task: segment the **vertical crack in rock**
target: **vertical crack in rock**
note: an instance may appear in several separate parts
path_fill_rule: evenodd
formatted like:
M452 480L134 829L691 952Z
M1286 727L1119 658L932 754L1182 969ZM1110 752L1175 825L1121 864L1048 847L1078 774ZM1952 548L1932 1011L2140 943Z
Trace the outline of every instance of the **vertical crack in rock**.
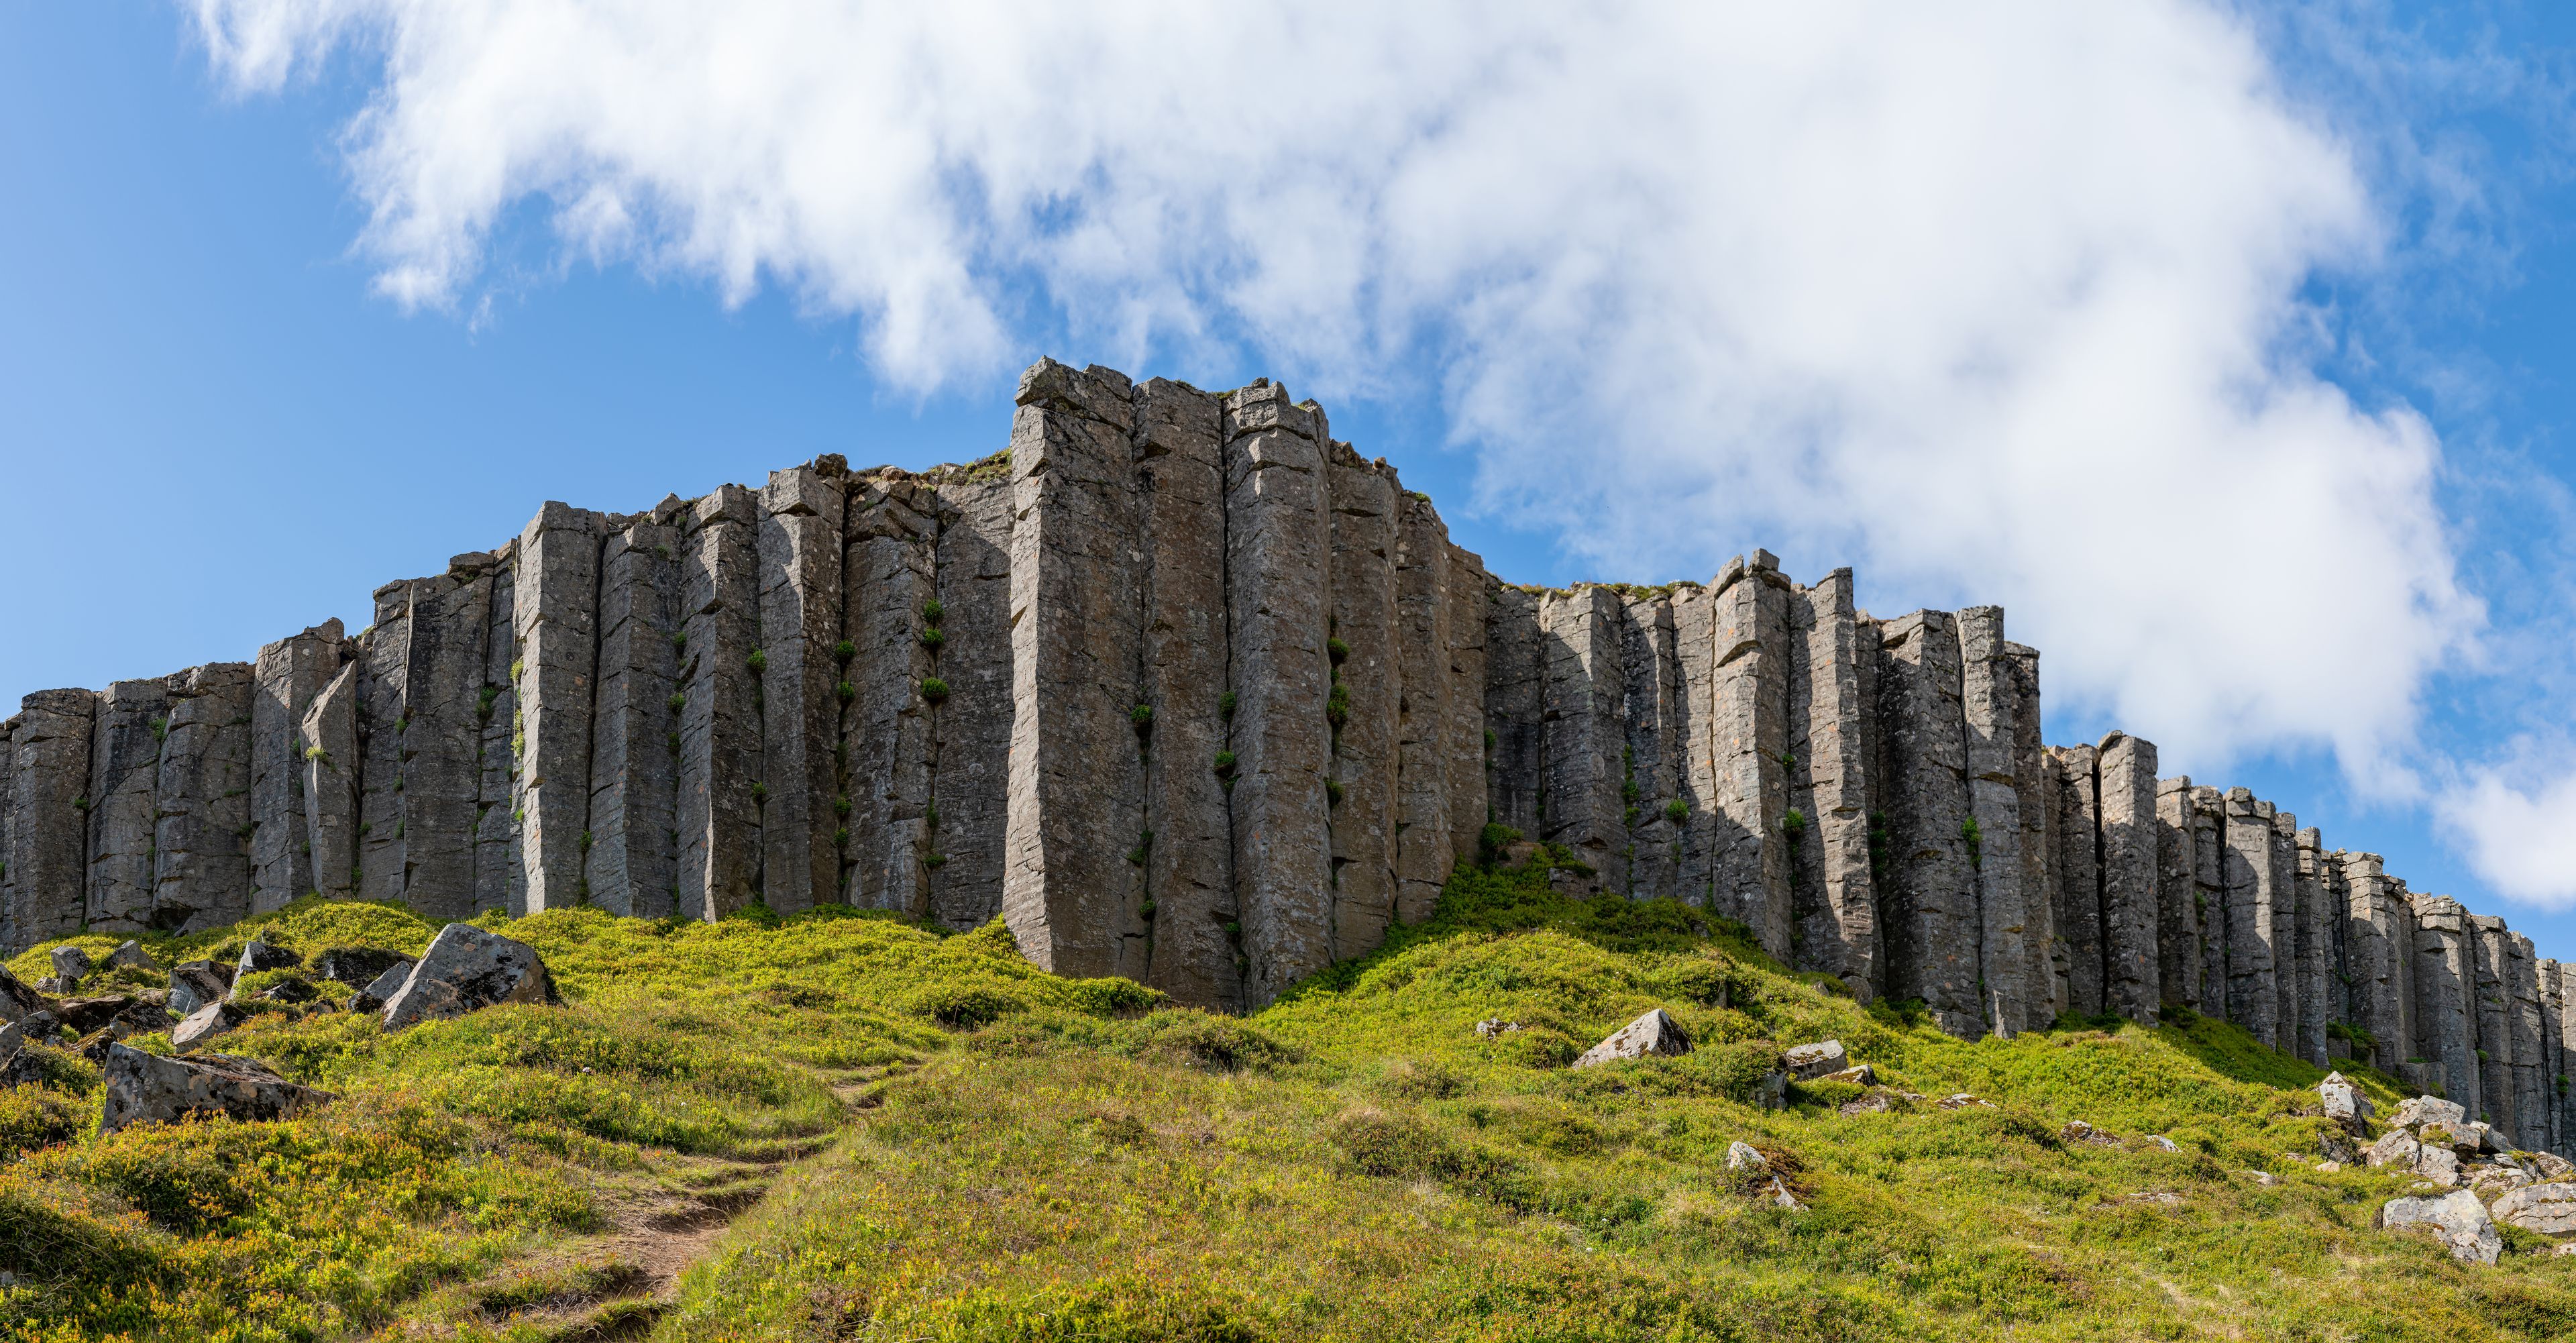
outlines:
M1769 552L1756 550L1748 561L1732 559L1712 584L1712 748L1716 778L1717 833L1713 864L1719 910L1749 926L1766 951L1780 960L1791 960L1794 919L1784 843L1778 831L1787 811L1787 583Z
M2068 1007L2067 961L2056 919L2057 900L2054 893L2058 875L2056 844L2058 787L2042 737L2039 653L2028 646L2007 642L2004 646L2019 708L2015 723L2013 764L2017 814L2021 827L2022 894L2026 924L2023 936L2024 978L2029 994L2022 1023L2024 1029L2046 1028Z
M516 785L520 771L515 742L524 725L511 670L518 660L516 602L519 541L514 537L494 552L484 663L474 705L479 724L479 762L474 831L474 907L477 913L526 910L525 877Z
M2055 916L2067 953L2068 1008L2079 1015L2093 1016L2105 1011L2097 775L2097 747L2081 745L2067 748L2051 748L2062 774L2058 791L2056 849L2059 862Z
M112 682L97 698L87 780L87 923L104 931L137 931L151 928L155 893L156 796L162 748L171 716L170 678Z
M2278 1000L2275 1048L2296 1055L2299 1051L2299 1003L2303 978L2299 955L2296 835L2299 828L2294 814L2274 809L2271 815L2272 836L2270 844L2274 981Z
M2511 1016L2508 1026L2513 1046L2513 1108L2506 1122L2524 1148L2539 1148L2551 1144L2548 1092L2555 1080L2544 1029L2539 960L2530 938L2509 931L2505 934Z
M757 671L766 797L763 820L765 898L773 910L799 912L839 898L839 851L833 844L838 777L830 746L839 719L833 651L843 628L844 530L848 472L844 458L827 454L804 466L773 472L761 494L758 535L760 667Z
M1362 956L1381 943L1396 914L1396 860L1400 682L1396 560L1400 487L1393 469L1361 457L1347 443L1326 440L1324 481L1330 517L1327 716L1333 752L1327 801L1331 839L1332 959Z
M2224 792L2214 787L2195 785L2190 792L2195 909L2201 930L2201 955L2202 1011L2230 1020L2238 1019L2231 1008L2230 979L2229 900L2227 884L2226 805Z
M2327 1024L2337 1018L2328 987L2334 983L2329 886L2321 833L2314 827L2299 829L2294 836L2299 980L2296 1054L2316 1067L2327 1066Z
M679 915L713 921L748 907L760 897L762 756L759 687L750 659L758 646L756 539L759 509L752 492L728 484L697 500L686 517L681 564L680 750L677 779ZM520 602L527 601L524 557Z
M1543 662L1541 719L1544 725L1541 788L1548 807L1533 837L1567 847L1581 863L1594 869L1603 889L1625 889L1621 787L1625 733L1622 721L1617 597L1605 588L1588 585L1540 596L1538 611Z
M936 668L951 690L935 716L936 802L940 822L934 838L945 861L930 873L932 914L945 926L960 930L981 926L1002 912L1009 778L1007 763L1013 714L1011 595L1013 488L1004 469L985 468L990 477L940 484L933 570L936 599L943 605L943 636Z
M341 621L334 619L263 647L254 664L254 697L252 710L251 853L255 882L254 911L268 912L317 889L302 792L304 743L299 736L302 722L314 699L341 670L345 632Z
M1867 1002L1882 979L1877 890L1871 869L1869 737L1863 722L1874 705L1863 693L1863 663L1875 657L1876 646L1866 643L1853 599L1852 570L1835 569L1813 588L1793 589L1788 643L1794 672L1789 726L1793 735L1790 771L1803 821L1802 834L1789 845L1789 856L1804 876L1809 895L1798 916L1804 954L1817 967L1839 976L1860 1001Z
M1003 892L1004 917L1031 961L1063 975L1103 975L1124 970L1142 884L1127 857L1143 829L1142 781L1132 717L1136 702L1135 651L1140 643L1135 509L1132 486L1132 389L1125 376L1098 369L1079 371L1045 360L1022 378L1010 449L1016 519L1012 537L1013 730ZM1321 760L1304 762L1309 786L1320 794Z
M2501 919L2490 916L2469 916L2476 978L2473 989L2480 1082L2474 1101L2469 1101L2471 1118L2484 1120L2512 1137L2517 1109L2514 1072L2518 1063L2514 1022L2510 934Z
M1624 705L1625 759L1621 786L1628 867L1627 894L1642 898L1678 898L1678 840L1684 827L1668 815L1668 806L1679 797L1678 775L1681 753L1678 666L1672 605L1668 591L1626 596L1618 611Z
M170 679L171 706L155 789L156 814L153 924L163 929L197 931L238 921L251 913L252 884L248 856L252 668L247 663L218 663L193 668Z
M2449 896L2423 895L2412 900L2416 926L2414 975L2417 994L2415 1056L2425 1058L2430 1066L2429 1091L2474 1106L2484 1094L2479 1073L2475 996L2477 973L2468 912Z
M927 485L896 468L884 468L853 482L845 525L845 606L843 636L853 654L843 677L851 692L840 716L844 761L839 795L850 801L844 899L854 906L894 910L916 917L930 914L925 864L933 855L929 833L933 705L924 697L934 672L932 651L924 640L934 603L943 601L937 582L940 501ZM981 713L1009 719L993 686L970 677L961 682ZM1000 629L987 627L984 637L999 637ZM999 566L1007 583L1008 561Z
M1397 611L1394 656L1397 684L1394 918L1409 923L1427 919L1458 856L1457 828L1470 820L1453 814L1453 774L1456 762L1453 662L1456 618L1461 606L1451 595L1451 544L1444 524L1424 496L1403 492L1396 497L1395 584ZM1469 609L1481 625L1481 603Z
M399 724L399 824L404 844L404 898L431 919L463 919L475 913L475 832L481 797L484 722L478 712L489 660L493 555L481 553L454 556L446 575L413 581Z
M362 899L402 900L406 870L401 807L403 705L414 582L401 580L374 591L374 621L358 638L361 673L358 715L360 760L357 774L360 790L356 857L352 867L352 887Z
M38 691L24 697L11 734L10 831L6 863L5 919L11 951L78 931L85 914L87 809L93 731L99 695L83 688Z
M589 815L591 839L585 859L585 879L592 902L608 912L644 918L676 914L677 751L679 715L671 706L677 685L679 561L684 534L676 524L676 500L672 508L636 518L604 541L599 569L597 692L592 726ZM811 740L827 756L834 734L818 730ZM828 893L838 899L836 862ZM836 553L841 543L836 530L830 541Z
M2028 942L2030 890L2020 852L2019 722L2025 711L2019 700L2017 674L2003 636L2004 612L1999 606L1963 608L1955 621L1960 657L1964 771L1968 808L1976 836L1969 845L1981 941L1979 970L1982 1001L1990 1028L2000 1035L2047 1025L2043 992L2033 981Z
M2196 1011L2204 1011L2202 932L2195 874L2196 861L2191 779L2186 776L2157 780L2155 802L2157 873L2159 985L2163 1004Z
M598 565L607 523L604 515L548 501L519 537L514 594L518 673L513 679L520 721L518 815L525 880L524 909L529 912L574 906L583 900L584 836L589 830L591 723L598 642ZM742 624L751 625L746 613L735 612Z
M2152 1026L2161 998L2159 930L2160 893L2155 803L2157 756L2154 744L2115 730L2098 744L2097 786L2103 902L2104 1010Z
M1893 998L1920 998L1942 1031L1975 1039L1988 1031L1982 988L1983 930L1977 896L1978 860L1970 847L1972 833L1958 630L1948 612L1920 611L1884 623L1878 689L1888 840L1888 991Z
M352 659L316 695L298 724L306 834L311 842L310 858L316 890L327 898L346 898L357 894L360 744L359 731L363 665Z

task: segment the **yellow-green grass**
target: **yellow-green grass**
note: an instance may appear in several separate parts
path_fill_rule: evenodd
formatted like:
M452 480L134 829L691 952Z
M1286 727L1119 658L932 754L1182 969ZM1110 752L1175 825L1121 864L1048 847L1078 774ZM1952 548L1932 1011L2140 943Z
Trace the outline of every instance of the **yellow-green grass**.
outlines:
M2519 1232L2495 1268L2460 1268L2424 1238L2373 1231L2370 1215L2405 1182L2364 1169L2325 1173L2313 1070L2216 1020L2076 1024L2010 1041L1961 1042L1767 961L1735 927L1671 903L1559 897L1539 872L1464 870L1434 917L1245 1020L1171 1009L1132 983L1059 980L1028 967L998 927L953 937L848 911L707 925L621 921L581 910L490 924L541 949L569 1005L498 1010L385 1038L368 1019L262 1017L225 1044L344 1097L286 1125L206 1123L93 1138L96 1092L77 1077L0 1104L0 1145L37 1144L0 1173L0 1270L76 1241L84 1268L9 1289L0 1328L28 1338L338 1337L417 1320L473 1337L543 1337L491 1313L623 1269L579 1256L621 1199L719 1176L688 1163L798 1156L693 1270L652 1336L679 1339L2097 1339L2543 1339L2576 1335L2576 1265ZM1829 1036L1920 1102L1843 1116L1860 1089L1818 1083L1775 1111L1753 1105L1776 1048ZM415 951L435 930L398 909L304 902L268 924L301 952L355 942ZM1699 1044L1690 1057L1567 1070L1570 1053L1654 1005L1670 1009ZM1776 1209L1722 1159L1734 1140L1764 1149L1806 1207ZM239 947L241 928L154 947L161 958ZM2060 1137L2078 1118L2119 1140L2108 1147ZM1523 1028L1488 1039L1474 1025L1498 1017ZM1992 1103L1944 1110L1954 1091Z

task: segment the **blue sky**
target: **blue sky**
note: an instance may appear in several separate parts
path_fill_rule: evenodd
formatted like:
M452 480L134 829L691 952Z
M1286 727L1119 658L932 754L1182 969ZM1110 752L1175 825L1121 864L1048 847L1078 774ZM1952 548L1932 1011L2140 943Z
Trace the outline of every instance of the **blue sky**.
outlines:
M371 588L504 540L547 498L626 510L826 453L919 467L1000 447L1015 369L1040 353L1225 386L1270 373L1328 401L1337 434L1396 463L1500 574L1529 581L1704 575L1729 553L1766 544L1803 577L1850 562L1873 610L1995 600L2048 659L2051 740L2088 739L2115 725L2166 744L2168 771L2256 789L2427 889L2447 891L2576 957L2576 797L2567 781L2576 361L2569 19L2552 6L2067 7L2041 26L1964 6L1947 33L1738 27L1664 33L1611 6L1581 32L1441 10L1243 23L1254 41L1304 53L1326 95L1284 121L1215 73L1146 64L1170 14L1075 34L892 26L772 0L711 35L681 8L635 5L637 31L461 29L368 2L66 5L0 0L0 573L0 698L232 658L329 615L362 625ZM700 79L704 50L744 58L764 79Z

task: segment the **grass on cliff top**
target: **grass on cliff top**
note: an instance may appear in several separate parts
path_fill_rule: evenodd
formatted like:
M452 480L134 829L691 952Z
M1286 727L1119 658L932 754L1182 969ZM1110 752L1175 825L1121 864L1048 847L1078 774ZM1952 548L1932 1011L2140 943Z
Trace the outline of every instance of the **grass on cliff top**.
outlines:
M631 1207L744 1163L782 1167L649 1326L657 1339L1458 1339L2544 1339L2576 1334L2576 1268L2517 1232L2503 1265L2464 1270L2424 1240L2371 1230L2371 1213L2401 1182L2366 1170L2323 1174L2311 1070L2209 1019L1958 1043L1885 1004L1868 1008L1766 961L1734 927L1672 903L1559 897L1536 871L1458 873L1434 917L1245 1020L1169 1009L1124 981L1065 981L1030 969L998 928L945 938L885 918L830 911L775 923L651 924L575 911L492 925L539 947L565 991L565 1009L503 1009L386 1038L366 1019L259 1020L225 1045L342 1093L341 1102L285 1125L192 1124L94 1139L95 1082L20 1089L0 1118L0 1148L30 1148L0 1169L0 1268L26 1279L0 1297L0 1331L20 1338L336 1338L413 1323L447 1337L574 1337L510 1305L612 1267L578 1257ZM1775 1048L1829 1036L1906 1092L1973 1092L1994 1106L1840 1115L1854 1087L1800 1088L1785 1111L1750 1105ZM266 923L298 951L353 941L414 951L434 930L396 909L301 903ZM1652 1006L1670 1009L1700 1044L1690 1056L1568 1071L1571 1053ZM1723 1166L1733 1140L1768 1151L1806 1208L1775 1209ZM2113 1134L2111 1147L2061 1139L2071 1118ZM159 953L238 946L238 928ZM1487 1040L1473 1026L1493 1017L1522 1028Z

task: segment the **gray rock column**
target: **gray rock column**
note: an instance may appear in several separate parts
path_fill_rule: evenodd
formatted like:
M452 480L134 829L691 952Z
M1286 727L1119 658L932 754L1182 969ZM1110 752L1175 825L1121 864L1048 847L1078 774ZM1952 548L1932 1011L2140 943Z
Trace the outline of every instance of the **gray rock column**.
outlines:
M771 473L762 495L757 547L760 578L761 701L766 799L763 822L765 899L773 909L792 913L839 900L840 851L834 845L838 780L833 754L840 710L835 694L839 668L832 654L843 625L843 545L847 468L843 458L828 454L807 465Z
M1321 451L1330 434L1318 407L1290 402L1285 389L1262 381L1226 398L1227 572L1232 685L1238 704L1230 738L1237 761L1231 798L1235 881L1247 967L1245 1001L1256 1008L1331 959L1329 823L1323 779L1332 751L1325 711L1330 669L1325 644L1330 536ZM1525 688L1534 695L1537 685L1534 656ZM1535 619L1530 620L1530 650L1535 653ZM1538 725L1532 717L1525 729L1534 740Z
M2003 635L2004 613L2001 607L1981 606L1959 611L1956 626L1960 646L1966 782L1970 814L1978 836L1968 846L1981 929L1980 975L1987 1018L1993 1030L2006 1035L2048 1024L2047 987L2034 981L2028 943L2030 890L2021 853L2020 718L2019 678Z
M2284 1041L2280 1011L2278 928L2287 921L2276 918L2276 907L2289 897L2279 888L2272 858L2274 807L2253 797L2249 789L2235 788L2227 793L2222 871L2227 892L2228 1016L2266 1046L2279 1047Z
M2043 742L2038 651L2009 641L2004 644L2020 710L2015 722L2014 755L2016 811L2021 827L2022 886L2026 921L2023 939L2026 960L2025 983L2031 988L2024 1028L2046 1027L2068 1008L2067 962L2056 921L2056 802L2061 785L2050 769L2051 758Z
M2547 1001L2555 1048L2546 1056L2554 1065L2544 1087L2553 1101L2556 1150L2563 1155L2576 1155L2576 962L2544 961L2544 983L2550 985Z
M2104 954L2105 942L2101 902L2100 808L2097 787L2098 749L2093 745L2051 749L2062 769L2057 808L2058 881L2053 893L2055 920L2066 957L2069 1009L2087 1017L2105 1012Z
M2297 953L2298 957L2296 1054L2316 1067L2328 1066L2326 1025L2336 1017L2331 996L2333 955L2331 902L2320 831L2312 827L2298 830L2294 836Z
M517 736L524 729L510 668L518 661L515 617L518 540L513 538L493 552L497 562L492 574L482 685L477 691L476 714L480 721L479 777L474 845L474 898L476 912L525 910L525 872L519 820ZM656 514L667 520L685 505L668 496Z
M2347 895L2350 972L2354 980L2351 997L2356 1009L2347 1021L2367 1031L2377 1045L2368 1061L2391 1075L2409 1055L2413 1038L2411 983L2407 973L2413 952L2413 914L2385 876L2378 854L2343 853L2338 861Z
M2426 1058L2441 1070L2444 1096L2466 1106L2477 1107L2483 1094L2479 1068L2475 996L2477 975L2473 933L2466 910L2448 896L2424 895L2412 900L2416 926L2416 957L2414 962L2416 1043L2412 1057Z
M1545 723L1543 788L1547 813L1535 837L1563 845L1600 873L1603 890L1625 889L1622 782L1625 741L1619 599L1615 593L1594 584L1542 595L1538 609L1545 659L1542 717Z
M1143 974L1143 873L1126 859L1144 832L1143 780L1131 713L1140 701L1137 658L1141 644L1136 502L1132 488L1132 390L1123 375L1041 361L1022 377L1010 451L1016 514L1012 563L1014 704L1003 914L1031 962L1063 975ZM1322 760L1308 759L1301 780L1322 803ZM1323 844L1317 834L1310 852L1320 868ZM1322 901L1324 882L1317 880L1309 898ZM1320 724L1321 694L1308 709ZM1321 630L1321 604L1307 608Z
M2201 932L2201 1011L2225 1020L2237 1020L2230 998L2229 901L2227 884L2226 803L2224 792L2214 787L2194 786L2190 791L2195 908Z
M1486 723L1493 740L1488 750L1489 808L1494 821L1537 839L1545 823L1544 730L1545 640L1540 627L1538 592L1513 585L1496 585L1487 606L1486 635L1488 677L1485 687Z
M1459 852L1456 826L1481 823L1481 799L1473 817L1453 816L1452 805L1457 760L1455 691L1461 687L1453 671L1454 629L1461 606L1450 597L1452 546L1438 514L1426 498L1408 492L1398 496L1396 550L1398 717L1396 831L1396 918L1417 923L1429 917ZM1466 610L1481 629L1482 598Z
M1401 493L1393 470L1362 458L1346 443L1327 444L1325 478L1330 520L1330 601L1328 629L1347 651L1332 671L1346 707L1332 737L1331 777L1341 796L1330 804L1333 956L1337 960L1364 955L1381 943L1396 913L1396 858L1401 682L1397 625L1397 511Z
M599 556L607 525L603 515L549 501L518 537L514 605L519 673L513 681L522 728L518 811L525 883L524 908L529 912L572 906L581 901L590 786L591 716L596 680Z
M7 926L11 951L78 931L85 912L86 842L91 743L98 696L86 689L42 690L24 697L12 739L11 829L7 862Z
M672 708L679 651L674 644L682 531L647 514L605 539L599 571L597 690L592 726L589 812L591 842L584 862L590 900L609 913L660 918L676 913L677 744L680 714ZM813 749L827 757L835 733L818 733Z
M1801 878L1798 920L1803 962L1837 975L1865 1003L1882 980L1877 886L1871 869L1868 740L1862 721L1874 706L1863 697L1862 663L1877 650L1864 645L1852 594L1852 570L1835 569L1812 588L1793 590L1790 607L1792 681L1793 777L1805 826L1790 852ZM2019 709L2017 679L2007 697ZM2016 670L2007 664L2001 674L2015 678ZM2003 743L2008 756L2016 743Z
M464 919L476 912L475 843L481 808L484 720L480 712L489 661L493 558L488 552L453 556L447 574L413 582L400 720L399 824L405 861L404 896L417 911L432 919Z
M345 664L312 700L298 726L303 783L301 791L315 890L338 900L357 894L360 745L358 730L363 666L354 661Z
M378 588L373 595L375 619L357 638L361 671L358 719L360 762L355 774L360 788L354 890L359 898L383 901L403 899L406 874L402 797L405 683L414 582L401 581Z
M1940 1029L1957 1037L1976 1038L1986 1033L1985 1005L1978 987L1982 966L1982 922L1967 835L1971 812L1967 786L1959 638L1948 613L1925 610L1884 623L1878 687L1878 714L1885 766L1880 789L1887 815L1890 885L1884 896L1888 992L1898 999L1921 998Z
M1678 664L1671 605L1667 593L1623 595L1618 613L1625 749L1622 778L1622 821L1628 850L1628 893L1639 898L1678 898L1678 838L1683 827L1667 815L1667 804L1679 796L1677 777L1681 753ZM1814 806L1811 797L1793 797L1793 805Z
M1012 486L1004 466L985 478L941 484L931 577L942 612L943 639L935 664L951 693L929 720L935 771L931 783L939 823L934 839L943 862L928 871L930 911L947 928L976 928L1001 914L1013 697L1011 618ZM1216 654L1217 680L1195 688L1208 713L1222 685L1222 649ZM1210 627L1222 629L1221 594L1204 618ZM1216 843L1226 845L1220 822Z
M155 678L112 682L97 700L89 757L86 921L102 931L150 930L155 887L156 790L163 739L168 731L171 706L168 680Z
M1009 621L972 608L951 621L940 585L939 497L924 484L896 469L866 474L853 484L846 520L844 637L854 654L843 675L852 692L840 715L845 767L841 793L850 801L844 899L854 906L930 915L927 861L938 852L927 821L933 806L930 761L937 748L933 721L997 720L1001 733L1010 732L1010 684L994 682L991 673L1010 676ZM924 641L932 602L939 602L943 641L954 624L958 650L941 647L939 664L956 660L967 674L948 679ZM985 587L999 585L1006 606L1012 567L1007 555L974 557L980 567L999 571L976 595L991 598ZM934 677L948 684L958 713L939 715L924 690ZM996 801L1007 807L1007 741L988 766L1004 773L987 781ZM984 818L994 824L993 911L999 912L1000 813ZM993 540L1009 545L1007 528ZM961 539L960 560L973 547Z
M2187 776L2158 780L2156 787L2156 814L2159 980L2164 1003L2196 1011L2204 1010L2201 993L2202 957L2202 925L2195 876L2195 829L2192 811L2193 784Z
M304 742L298 737L301 724L315 697L341 670L345 632L340 620L333 619L262 648L255 663L252 738L251 821L253 828L251 854L255 882L254 911L267 912L319 888L312 867L302 791Z
M1447 614L1449 683L1445 751L1448 762L1448 811L1452 822L1451 840L1457 863L1474 860L1490 809L1486 741L1487 614L1495 585L1475 556L1452 543L1447 546L1449 556L1442 600Z
M2545 1148L2552 1144L2551 1097L2554 1051L2550 1051L2540 979L2540 963L2533 942L2522 934L2507 934L2511 1018L2508 1025L2513 1043L2514 1132L2525 1148Z
M170 715L155 788L157 808L154 905L151 918L155 927L193 932L238 921L251 913L252 884L248 853L252 668L244 663L218 663L193 668L172 678Z
M682 643L679 662L681 747L677 778L679 915L712 921L746 908L760 896L762 752L759 688L748 661L758 639L757 498L742 486L726 485L694 502L686 519L679 580ZM523 550L518 601L523 609L530 600L529 581L534 565ZM542 848L533 838L524 845L531 861L529 906L536 907L534 861Z
M1714 747L1715 599L1704 587L1686 583L1676 588L1673 598L1676 675L1676 723L1681 755L1676 771L1676 788L1685 805L1676 878L1686 902L1719 909L1715 864L1718 841L1719 778ZM1864 673L1874 664L1874 644L1865 642Z
M1152 839L1141 846L1148 904L1137 913L1149 934L1148 981L1184 1004L1217 1010L1241 1003L1241 977L1228 925L1240 922L1232 882L1233 837L1224 782L1213 767L1219 751L1226 749L1228 667L1225 494L1221 455L1222 405L1216 396L1158 378L1141 387L1136 399L1135 466L1143 509L1139 551L1145 556L1142 665L1143 700L1154 712L1142 736L1146 825ZM951 766L943 749L943 779Z
M1787 857L1778 829L1787 809L1787 583L1769 552L1756 550L1748 561L1730 561L1711 585L1713 638L1711 746L1717 785L1717 831L1713 864L1718 909L1751 927L1765 950L1783 962L1793 959L1794 914Z
M2468 915L2470 946L2475 973L2472 998L2481 1084L2469 1115L2512 1135L2517 1112L2514 1073L2517 1062L2513 1004L2511 998L2511 934L2500 917Z
M2100 809L2098 848L2102 871L2104 1009L2144 1024L2153 1024L2162 996L2158 934L2161 915L2161 893L2156 813L2157 759L2154 743L2114 731L2097 744L2097 797Z
M2294 814L2276 810L2273 816L2270 854L2274 900L2271 906L2278 1038L2272 1044L2284 1053L2298 1054L2300 1041L2299 1010L2303 972L2299 960L2296 834L2299 828Z

